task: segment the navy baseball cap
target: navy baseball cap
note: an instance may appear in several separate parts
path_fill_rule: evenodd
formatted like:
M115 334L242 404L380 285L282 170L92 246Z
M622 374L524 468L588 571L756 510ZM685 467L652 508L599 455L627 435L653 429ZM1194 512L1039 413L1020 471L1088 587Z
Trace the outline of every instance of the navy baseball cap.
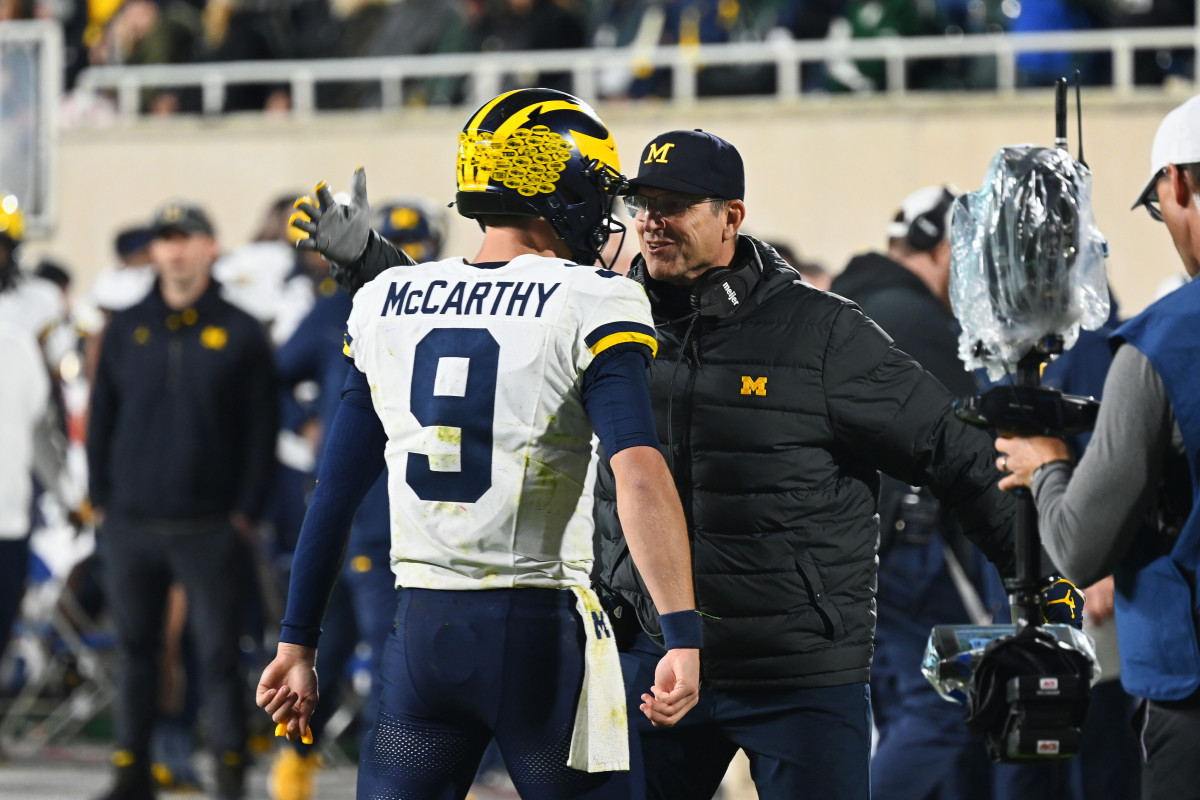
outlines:
M143 226L133 226L122 230L117 235L115 241L115 250L119 256L124 257L143 251L148 247L153 237L151 230Z
M737 149L727 141L715 135L697 129L671 131L655 137L642 152L637 176L629 182L625 194L632 194L644 187L729 199L744 199L745 183L743 161Z
M150 225L153 238L160 238L172 232L182 233L188 235L199 233L214 236L214 229L208 215L200 207L181 201L170 201L158 209Z

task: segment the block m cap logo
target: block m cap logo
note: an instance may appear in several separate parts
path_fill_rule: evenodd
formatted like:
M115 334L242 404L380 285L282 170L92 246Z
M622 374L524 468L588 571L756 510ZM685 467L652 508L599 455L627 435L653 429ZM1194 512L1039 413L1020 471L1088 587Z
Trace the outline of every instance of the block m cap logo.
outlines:
M652 143L649 145L647 157L643 163L650 163L654 161L665 164L668 163L669 150L676 145L670 142L660 144Z

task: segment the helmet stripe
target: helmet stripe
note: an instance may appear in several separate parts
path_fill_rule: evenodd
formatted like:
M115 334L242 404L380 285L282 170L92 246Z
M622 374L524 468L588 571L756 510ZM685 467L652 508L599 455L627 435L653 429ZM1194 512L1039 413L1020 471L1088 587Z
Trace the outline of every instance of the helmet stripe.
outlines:
M580 107L577 104L559 100L545 100L528 105L510 116L500 125L494 133L493 140L501 142L511 135L515 131L531 121L533 108L545 113L557 110L579 111Z
M465 130L477 129L479 125L493 109L498 104L511 95L523 90L518 89L503 93L494 98L480 108L464 129Z

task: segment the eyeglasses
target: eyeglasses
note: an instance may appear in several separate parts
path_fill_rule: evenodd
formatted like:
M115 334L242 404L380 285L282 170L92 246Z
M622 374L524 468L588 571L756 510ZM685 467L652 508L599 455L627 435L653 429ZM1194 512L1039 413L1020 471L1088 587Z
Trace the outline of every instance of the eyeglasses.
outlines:
M714 197L697 197L692 195L668 194L653 197L638 194L624 196L623 200L626 210L631 217L636 218L646 213L653 212L664 218L676 217L695 205L721 200Z
M1163 222L1163 215L1156 196L1152 195L1152 197L1147 199L1144 204L1148 213L1152 219L1158 222ZM1154 184L1167 174L1167 168L1163 167L1154 177Z

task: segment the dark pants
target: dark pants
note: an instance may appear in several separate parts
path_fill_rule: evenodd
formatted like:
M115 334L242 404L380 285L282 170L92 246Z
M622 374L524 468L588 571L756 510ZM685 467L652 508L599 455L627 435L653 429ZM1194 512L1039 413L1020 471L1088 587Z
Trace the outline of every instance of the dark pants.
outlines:
M29 536L24 536L18 539L0 539L0 656L4 652L14 624L19 614L26 584L26 578L29 566Z
M1139 800L1141 771L1140 748L1132 721L1140 702L1126 693L1119 680L1111 680L1092 687L1088 712L1084 725L1081 752L1077 758L1082 800Z
M664 653L646 635L639 633L632 646L621 655L629 706L629 715L641 739L648 800L700 800L713 797L737 749L744 750L750 762L751 774L761 800L869 800L870 794L871 701L869 687L864 683L819 688L758 691L720 691L702 684L699 703L673 729L654 728L639 710L640 698L654 682L654 668Z
M382 688L376 727L371 731L358 773L358 797L373 800L455 800L465 797L488 742L495 737L517 790L525 800L587 799L640 800L642 783L636 742L631 734L631 771L588 773L566 766L583 672L584 628L574 611L575 595L568 591L526 588L472 591L398 590L397 626L388 639L381 668Z
M238 641L242 606L242 586L230 577L239 574L237 559L246 557L232 526L225 520L186 524L154 525L139 521L111 519L106 522L98 538L120 658L116 711L118 745L144 764L158 710L160 657L167 592L173 580L181 582L187 595L189 623L195 641L203 685L202 704L207 710L212 748L216 753L243 753L246 738L242 671Z
M1143 740L1146 759L1142 774L1142 800L1200 800L1200 693L1179 703L1148 701Z
M871 676L872 702L879 735L879 743L871 764L872 800L987 800L986 786L991 780L992 767L981 738L969 730L963 721L964 707L942 699L919 671L921 652L893 641L890 646L878 646Z

